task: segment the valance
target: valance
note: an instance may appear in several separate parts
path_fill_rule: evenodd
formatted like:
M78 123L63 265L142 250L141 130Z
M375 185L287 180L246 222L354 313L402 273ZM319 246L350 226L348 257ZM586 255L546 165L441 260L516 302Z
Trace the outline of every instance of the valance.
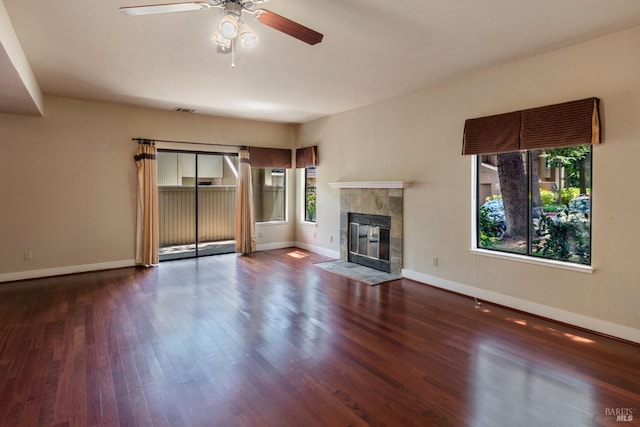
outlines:
M292 150L290 149L269 148L255 147L250 147L250 164L252 168L292 168Z
M520 128L521 122L520 111L479 118L466 120L465 125L463 141L463 154L473 154L496 153L515 151L520 150Z
M317 146L310 146L307 147L296 149L296 168L302 168L313 167L317 166L318 161L317 156Z
M595 144L600 144L600 138L599 100L595 98L590 98L576 101L525 110L521 114L520 149L539 149L568 146Z
M599 113L599 99L594 97L585 99L496 115L466 120L464 130L462 154L491 154L512 151L592 144L599 144L601 131Z

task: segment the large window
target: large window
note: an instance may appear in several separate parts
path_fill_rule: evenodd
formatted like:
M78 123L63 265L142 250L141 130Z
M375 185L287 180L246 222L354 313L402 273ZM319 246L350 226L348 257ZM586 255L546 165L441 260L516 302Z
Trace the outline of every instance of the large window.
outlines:
M251 168L252 177L253 195L255 219L256 222L263 222L286 221L286 169L282 168Z
M591 167L592 149L590 145L477 155L477 206L476 213L477 229L476 244L478 248L526 255L587 265L591 265Z
M304 204L305 214L305 221L310 222L316 222L316 167L305 167L304 170L305 200Z

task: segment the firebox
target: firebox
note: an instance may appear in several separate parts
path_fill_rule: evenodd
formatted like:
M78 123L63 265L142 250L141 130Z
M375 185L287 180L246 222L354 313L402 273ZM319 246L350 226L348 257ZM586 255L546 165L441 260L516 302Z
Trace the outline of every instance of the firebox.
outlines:
M369 214L349 213L348 218L349 227L348 236L348 261L386 272L391 272L390 251L390 242L391 216Z

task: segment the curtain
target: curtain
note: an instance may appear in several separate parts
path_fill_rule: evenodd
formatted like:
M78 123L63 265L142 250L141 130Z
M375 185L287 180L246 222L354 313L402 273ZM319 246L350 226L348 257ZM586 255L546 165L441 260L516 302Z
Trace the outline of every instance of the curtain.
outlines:
M256 246L254 217L252 187L250 157L248 148L239 150L239 168L237 190L237 195L235 225L235 230L236 252L240 254L248 254L255 252Z
M136 249L136 264L143 266L150 266L158 263L159 238L158 223L157 180L157 166L156 159L157 151L155 145L147 142L139 144L138 149L134 157L137 167L138 192L137 199Z

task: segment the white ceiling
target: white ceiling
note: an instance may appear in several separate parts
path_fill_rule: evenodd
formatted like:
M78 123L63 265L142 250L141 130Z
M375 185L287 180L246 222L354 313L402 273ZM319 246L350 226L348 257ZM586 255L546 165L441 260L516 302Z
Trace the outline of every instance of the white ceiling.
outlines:
M235 68L231 68L231 56L218 54L210 38L221 15L221 9L134 17L119 14L118 7L152 4L155 0L2 0L16 34L42 92L46 95L140 105L164 109L193 108L199 113L298 123L412 92L465 73L548 51L640 24L640 0L410 0L394 1L372 0L273 0L261 6L325 34L324 40L313 47L247 18L257 35L260 43L252 49L238 48ZM0 77L0 97L17 96L6 81L8 74L3 73ZM6 60L0 48L0 69Z

